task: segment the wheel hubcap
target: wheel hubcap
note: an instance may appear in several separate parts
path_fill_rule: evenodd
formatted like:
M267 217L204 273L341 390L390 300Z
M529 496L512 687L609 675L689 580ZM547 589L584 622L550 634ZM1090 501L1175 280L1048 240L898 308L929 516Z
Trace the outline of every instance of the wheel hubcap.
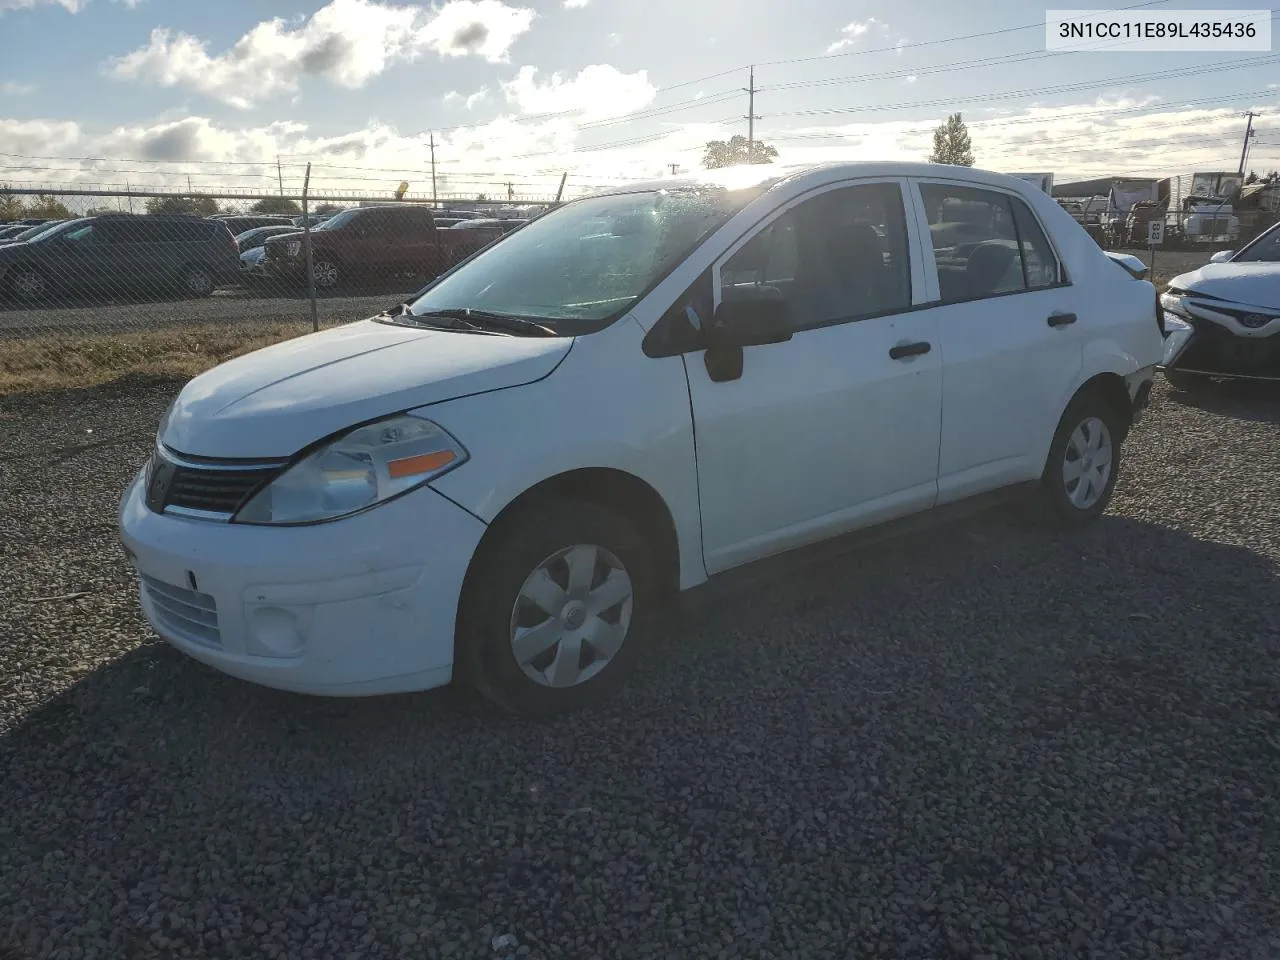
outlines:
M599 674L620 651L629 631L634 599L632 582L623 564L604 547L580 544L560 550L539 564L523 583L515 603L510 622L511 652L525 675L540 685L560 688L578 685Z
M1085 510L1094 506L1102 496L1111 474L1113 454L1112 442L1109 430L1104 422L1095 416L1082 421L1069 436L1063 462L1063 482L1068 499L1076 508Z
M321 262L315 266L316 281L319 286L331 286L335 284L337 279L337 269L333 264L326 262Z
M190 292L198 293L204 291L209 284L208 277L204 272L197 270L193 270L188 274L187 281L187 285Z
M44 289L44 281L38 274L24 273L16 277L14 283L16 291L20 296L29 297L40 295Z

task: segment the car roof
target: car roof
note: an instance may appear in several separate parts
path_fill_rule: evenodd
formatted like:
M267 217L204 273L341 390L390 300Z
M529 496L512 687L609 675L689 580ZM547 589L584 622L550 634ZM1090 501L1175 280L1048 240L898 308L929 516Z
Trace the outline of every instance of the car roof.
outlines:
M1034 185L1015 177L991 171L963 166L902 161L848 161L816 164L762 164L733 166L627 184L596 191L588 196L600 196L664 190L720 187L730 190L757 187L769 189L783 183L804 187L814 187L849 179L880 177L918 177L966 181L981 185L1015 188L1022 193L1037 189Z

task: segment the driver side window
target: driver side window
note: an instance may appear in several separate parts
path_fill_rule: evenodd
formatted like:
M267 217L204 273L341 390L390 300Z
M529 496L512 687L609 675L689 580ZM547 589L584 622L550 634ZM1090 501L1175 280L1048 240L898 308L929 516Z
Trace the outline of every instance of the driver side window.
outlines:
M892 182L845 187L826 191L791 208L761 230L720 266L720 293L722 302L745 296L758 296L762 287L785 301L794 328L798 330L878 316L906 309L912 304L907 229L900 187Z

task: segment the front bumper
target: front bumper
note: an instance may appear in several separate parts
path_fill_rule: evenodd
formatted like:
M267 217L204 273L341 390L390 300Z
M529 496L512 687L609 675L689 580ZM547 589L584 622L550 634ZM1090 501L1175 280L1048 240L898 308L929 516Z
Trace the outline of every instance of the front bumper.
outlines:
M465 572L486 525L427 487L360 514L334 522L301 527L262 527L195 520L154 513L144 504L141 472L127 490L119 510L120 535L140 578L142 610L157 633L183 652L229 675L263 685L307 694L355 696L423 690L447 683L451 679L456 613Z
M1280 331L1267 328L1243 335L1211 320L1194 317L1189 320L1180 318L1185 326L1171 331L1165 338L1165 349L1162 367L1167 370L1225 378L1265 380L1280 380Z

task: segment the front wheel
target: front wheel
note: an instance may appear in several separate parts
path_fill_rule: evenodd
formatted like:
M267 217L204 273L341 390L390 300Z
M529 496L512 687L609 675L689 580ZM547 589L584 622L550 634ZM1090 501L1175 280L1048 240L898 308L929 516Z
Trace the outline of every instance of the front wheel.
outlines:
M10 280L10 287L14 295L20 300L28 302L42 299L48 292L49 286L44 276L36 270L24 267L19 267L12 274Z
M483 695L520 716L547 716L570 711L604 699L621 683L652 629L656 611L657 591L650 551L632 524L613 512L585 501L555 500L532 505L510 520L479 550L463 591L456 647L461 671Z
M181 287L184 294L189 297L196 298L208 297L212 294L216 286L214 278L208 269L199 265L191 265L184 270L181 279Z
M1041 498L1051 518L1062 526L1075 527L1091 522L1104 512L1112 496L1119 471L1123 424L1117 412L1104 396L1091 390L1074 399L1063 416L1055 434L1041 480Z
M320 259L313 263L312 271L316 287L320 289L332 289L338 285L340 277L338 266L330 260Z

